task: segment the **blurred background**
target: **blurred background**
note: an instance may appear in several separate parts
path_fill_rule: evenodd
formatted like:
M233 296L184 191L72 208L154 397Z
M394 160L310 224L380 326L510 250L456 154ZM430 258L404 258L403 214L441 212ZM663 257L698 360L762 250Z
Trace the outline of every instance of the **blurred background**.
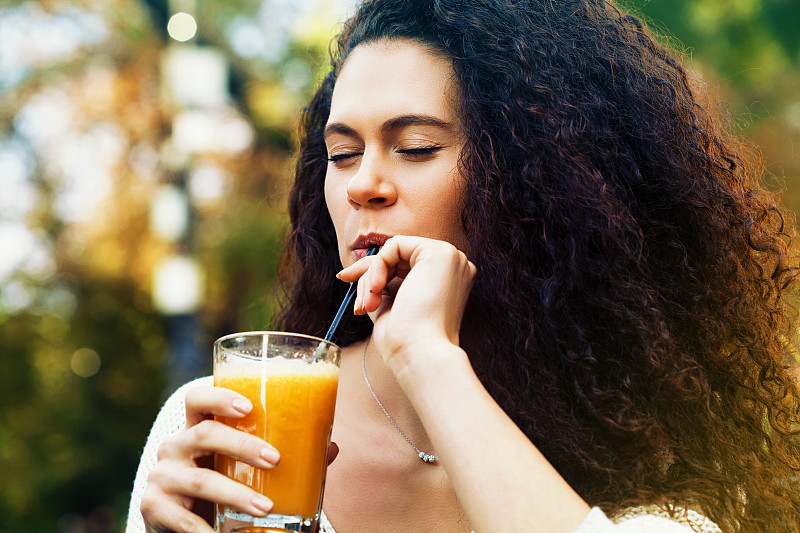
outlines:
M327 66L327 43L356 0L0 0L0 433L0 533L102 533L123 531L130 488L147 431L163 399L183 381L208 373L212 340L228 332L264 328L273 314L276 262L286 228L285 202L299 111ZM624 4L640 14L681 54L709 85L715 102L731 116L731 128L763 151L768 187L781 191L785 202L796 213L800 206L800 4L794 0L629 0Z

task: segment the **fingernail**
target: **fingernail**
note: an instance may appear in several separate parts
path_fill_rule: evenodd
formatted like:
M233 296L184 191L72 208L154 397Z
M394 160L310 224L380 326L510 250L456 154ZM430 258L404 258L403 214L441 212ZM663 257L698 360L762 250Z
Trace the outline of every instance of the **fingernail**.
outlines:
M273 509L273 504L270 500L263 496L258 495L254 497L251 501L252 505L257 509L264 514L268 513Z
M253 408L252 404L249 400L237 398L232 401L233 408L243 414L247 414L251 412Z
M275 449L270 447L263 447L260 453L261 458L267 462L272 466L278 463L280 456L279 452Z
M341 279L341 275L343 271L344 270L340 271L334 276L338 279Z

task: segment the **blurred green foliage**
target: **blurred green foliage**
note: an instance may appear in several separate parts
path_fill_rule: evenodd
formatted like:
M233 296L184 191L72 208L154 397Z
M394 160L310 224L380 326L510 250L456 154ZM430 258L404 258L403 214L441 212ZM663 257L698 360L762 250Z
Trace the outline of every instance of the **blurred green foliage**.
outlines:
M0 258L0 352L4 355L0 389L0 533L98 532L123 531L137 459L157 410L169 392L172 320L157 311L150 294L156 266L174 253L193 256L203 271L204 305L192 315L197 328L194 355L201 373L209 370L212 339L234 331L266 328L275 310L273 283L286 226L285 199L298 113L326 59L327 42L336 20L337 3L318 0L305 7L294 2L219 1L183 2L124 0L111 3L75 0L15 1L0 4L0 58L0 181L8 196L0 205L14 208L0 214L0 242L27 249L37 240L28 258L12 253ZM222 52L228 71L227 95L222 114L241 136L243 124L254 134L247 147L226 152L214 148L177 157L170 143L174 118L183 111L164 95L162 59L175 44L164 30L171 9L191 9L198 23L198 35L187 45ZM150 220L153 198L162 184L181 186L192 197L190 233L176 243L155 236ZM261 55L251 53L232 28L245 27L244 38L267 32L272 40L261 44ZM192 174L206 172L206 189L192 192ZM90 204L94 189L108 189L99 203ZM110 153L109 176L97 171ZM64 209L77 199L83 211ZM88 189L80 182L91 179L94 185Z
M112 526L112 510L103 513L105 507L123 509L125 484L119 476L129 476L136 468L135 448L140 447L149 425L148 417L157 409L162 393L161 367L165 350L164 329L161 319L141 303L149 300L125 282L75 279L74 287L78 304L68 319L57 314L19 313L0 322L0 336L3 340L4 370L0 375L3 421L0 425L0 446L3 483L0 492L0 530L7 532L34 531L55 531L58 519L68 519L71 513L89 514L96 513ZM92 355L104 354L99 371L92 374Z
M693 67L705 82L722 115L729 116L733 132L759 148L762 154L766 172L764 184L783 194L784 201L794 213L800 212L800 159L796 147L800 145L800 16L800 2L791 0L624 0L624 4L644 17L651 27Z
M800 20L800 4L791 0L704 0L680 1L632 0L634 6L650 19L655 29L665 35L673 36L686 45L690 53L722 79L726 85L735 90L741 103L754 98L760 99L780 88L784 81L797 81L797 64L800 59L800 33L797 25Z
M191 253L204 272L204 305L197 313L197 356L207 370L212 339L233 331L266 327L275 310L274 282L278 255L286 228L285 201L298 113L327 64L327 43L348 3L320 0L204 0L199 2L54 0L35 2L15 0L0 4L0 44L8 45L11 36L3 21L24 15L68 45L71 30L105 27L102 39L79 43L62 56L26 40L43 36L33 27L22 33L22 49L42 50L43 58L18 71L0 54L0 146L20 146L27 166L26 186L35 191L36 203L13 220L0 212L0 235L5 224L25 224L42 242L52 266L0 274L0 348L4 365L0 380L0 533L91 532L122 531L138 455L168 386L170 321L155 309L150 294L154 265L172 253ZM769 182L785 189L786 203L796 211L800 208L800 163L793 147L800 138L800 4L794 0L627 0L626 5L643 16L697 71L732 118L732 127L762 149ZM165 30L171 7L192 7L200 29L193 43L221 51L228 64L230 106L249 123L255 136L247 149L233 154L198 152L175 168L168 149L172 120L178 111L162 98L160 62L171 43ZM69 128L60 133L67 144L99 126L123 139L109 195L90 218L73 222L59 213L65 178L52 146L25 135L19 115L40 97L56 94L75 107ZM151 234L148 205L159 183L184 184L194 168L212 167L223 177L224 192L215 199L193 204L191 236L179 243L168 243ZM58 20L68 25L61 35Z

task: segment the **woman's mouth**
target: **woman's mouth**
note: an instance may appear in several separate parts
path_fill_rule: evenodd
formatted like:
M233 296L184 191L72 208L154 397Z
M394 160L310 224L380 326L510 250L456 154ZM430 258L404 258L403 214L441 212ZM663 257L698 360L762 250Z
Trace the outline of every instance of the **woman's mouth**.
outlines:
M370 233L368 234L359 236L351 246L352 252L357 259L363 258L366 254L369 247L374 245L381 246L392 236L376 233Z

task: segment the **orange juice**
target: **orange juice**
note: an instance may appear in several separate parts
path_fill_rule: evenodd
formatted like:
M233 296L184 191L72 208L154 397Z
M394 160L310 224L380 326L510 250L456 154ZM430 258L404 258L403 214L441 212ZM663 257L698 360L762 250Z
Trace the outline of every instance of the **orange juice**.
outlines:
M262 470L219 454L215 459L216 470L253 488L273 501L274 505L272 513L314 518L318 512L327 461L327 451L333 421L338 380L338 366L328 362L310 363L278 357L242 364L215 368L213 384L234 390L244 395L253 403L254 409L248 416L239 419L218 417L221 422L264 439L280 451L280 461L274 468Z

